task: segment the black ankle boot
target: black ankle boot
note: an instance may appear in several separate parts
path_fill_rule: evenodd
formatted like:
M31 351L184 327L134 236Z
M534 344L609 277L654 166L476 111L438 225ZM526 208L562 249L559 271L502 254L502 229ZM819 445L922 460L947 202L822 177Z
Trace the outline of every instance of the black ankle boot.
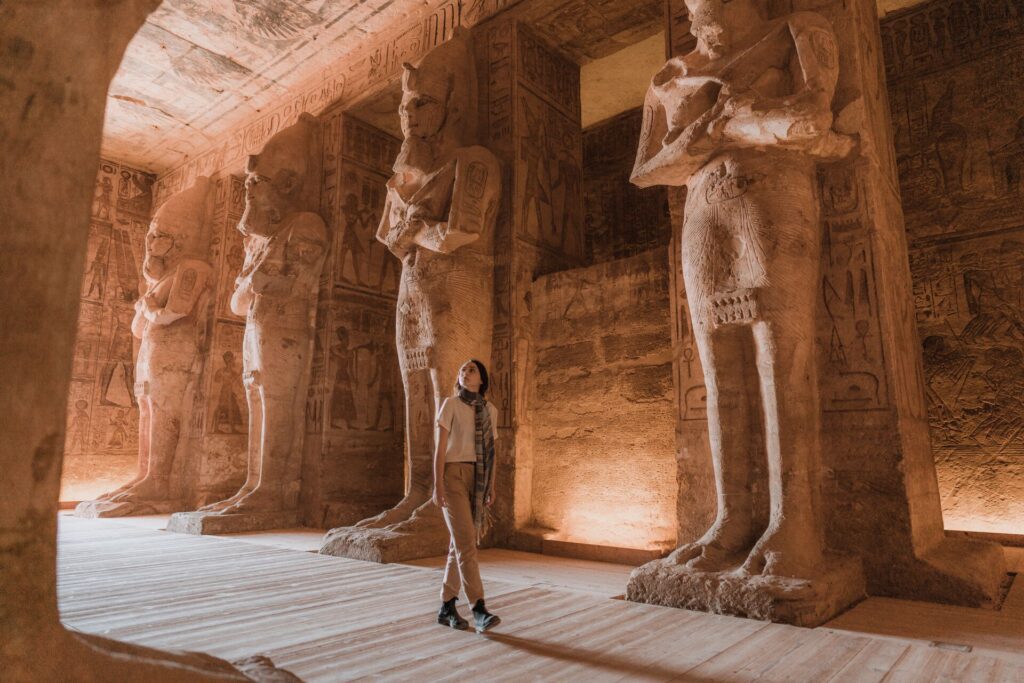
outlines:
M475 624L476 633L482 633L499 624L501 620L498 616L488 612L483 599L479 599L472 608Z
M464 630L468 628L468 622L459 615L455 605L457 598L452 598L442 604L437 616L437 620L439 624L458 630Z

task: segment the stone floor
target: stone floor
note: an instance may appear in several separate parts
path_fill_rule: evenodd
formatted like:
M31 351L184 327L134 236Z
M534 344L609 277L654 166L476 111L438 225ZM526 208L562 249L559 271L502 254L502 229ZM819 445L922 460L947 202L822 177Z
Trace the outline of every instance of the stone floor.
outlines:
M630 603L609 598L620 593L628 567L536 556L500 550L485 551L483 569L489 605L505 621L489 636L449 631L434 624L440 559L417 561L418 566L382 565L300 552L313 532L275 532L272 546L225 538L173 535L137 521L80 519L62 515L60 528L59 591L63 619L70 628L164 648L197 649L232 659L262 652L307 681L336 681L369 678L409 681L464 678L485 673L489 680L867 681L1024 681L1024 585L1014 585L1002 611L994 612L882 599L869 599L824 627L808 629Z

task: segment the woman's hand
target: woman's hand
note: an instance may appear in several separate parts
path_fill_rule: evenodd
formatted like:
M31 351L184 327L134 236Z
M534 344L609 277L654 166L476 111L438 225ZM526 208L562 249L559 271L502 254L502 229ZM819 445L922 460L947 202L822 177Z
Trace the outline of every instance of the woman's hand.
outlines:
M494 504L495 500L495 496L493 487L487 494L485 498L485 507L490 508Z
M435 486L433 493L432 499L434 504L440 508L444 508L447 507L447 503L443 487Z

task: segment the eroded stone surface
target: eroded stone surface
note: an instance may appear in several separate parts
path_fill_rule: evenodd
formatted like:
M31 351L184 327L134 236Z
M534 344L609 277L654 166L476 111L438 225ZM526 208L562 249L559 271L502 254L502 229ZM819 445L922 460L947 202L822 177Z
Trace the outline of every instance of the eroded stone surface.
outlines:
M453 391L459 367L470 357L490 364L493 305L493 229L500 189L500 168L494 155L483 147L475 146L476 78L469 33L459 31L452 40L431 52L415 66L405 66L400 114L405 138L395 164L377 237L403 264L397 306L396 338L405 394L408 488L405 498L393 508L351 527L339 527L328 534L320 552L348 556L350 546L357 557L397 559L444 554L448 540L442 516L430 500L435 415L442 399Z
M234 497L202 507L199 517L234 516L234 531L243 530L249 524L262 529L272 522L285 513L297 513L300 489L304 411L310 370L319 279L328 246L327 228L319 214L320 166L319 123L311 116L302 116L297 123L274 136L260 154L250 158L246 182L246 208L238 227L244 237L245 257L231 301L232 312L247 319L242 349L245 392L250 417L247 480ZM214 527L175 516L167 528L190 533Z
M712 612L768 621L783 622L805 627L814 627L824 623L865 597L864 576L858 559L826 555L814 579L797 578L773 575L749 575L737 567L729 571L702 571L681 565L668 558L647 563L631 572L626 594L628 600L679 608Z

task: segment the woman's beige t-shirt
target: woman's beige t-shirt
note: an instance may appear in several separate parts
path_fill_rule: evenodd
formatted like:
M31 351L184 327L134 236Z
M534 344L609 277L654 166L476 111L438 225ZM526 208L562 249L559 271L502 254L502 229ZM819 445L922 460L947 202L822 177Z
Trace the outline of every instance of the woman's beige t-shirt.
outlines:
M475 433L475 408L456 397L448 397L443 402L437 416L436 424L448 430L449 434L445 456L445 462L476 462ZM497 409L488 401L487 406L490 413L492 429L495 441L497 440Z

